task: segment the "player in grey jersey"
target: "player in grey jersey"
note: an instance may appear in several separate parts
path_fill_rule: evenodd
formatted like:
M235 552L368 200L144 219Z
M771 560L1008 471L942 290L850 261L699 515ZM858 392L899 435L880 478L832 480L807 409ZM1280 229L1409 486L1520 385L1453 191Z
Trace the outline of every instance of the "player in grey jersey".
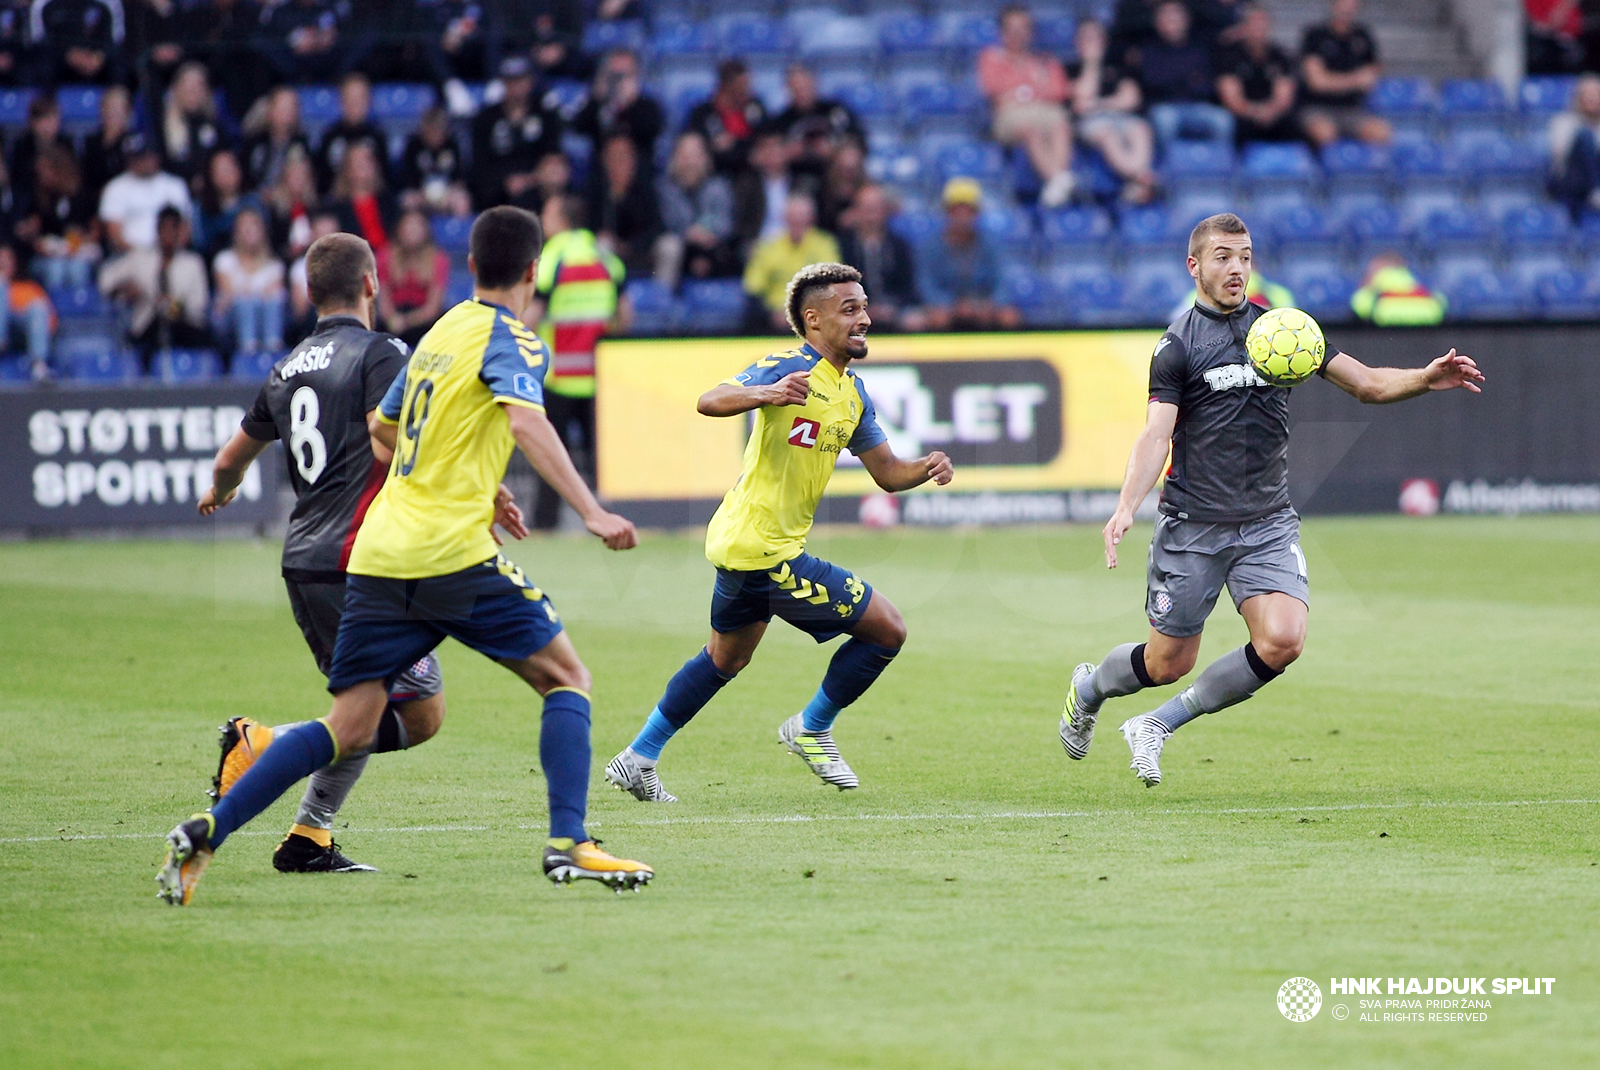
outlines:
M1299 518L1290 504L1287 483L1288 389L1266 384L1249 363L1244 343L1249 326L1262 312L1245 298L1253 254L1250 234L1237 215L1223 214L1204 219L1191 233L1186 266L1196 281L1196 302L1161 336L1152 359L1147 423L1133 447L1116 511L1103 530L1107 566L1118 566L1117 548L1171 453L1148 563L1147 614L1151 627L1146 643L1116 646L1099 665L1085 663L1075 667L1060 725L1060 738L1069 758L1082 759L1089 747L1098 713L1104 700L1175 682L1194 668L1205 623L1225 583L1250 633L1250 643L1217 659L1184 691L1155 710L1125 722L1120 729L1132 752L1131 767L1147 786L1159 784L1161 748L1172 732L1194 718L1243 702L1300 656L1306 633L1309 597L1306 564L1299 543ZM1341 351L1328 358L1318 374L1364 403L1388 403L1459 387L1477 393L1484 377L1471 359L1452 350L1419 369L1371 368Z
M321 672L328 672L344 604L345 566L367 508L385 480L391 454L369 436L369 417L407 361L408 351L398 338L371 330L378 290L376 263L367 241L342 232L321 238L309 248L306 260L308 292L319 318L312 334L275 365L240 429L218 454L213 485L198 505L202 515L210 515L232 500L248 466L275 439L286 445L289 479L296 495L283 548L282 571L292 610ZM345 872L374 869L346 858L332 839L333 821L372 753L404 749L422 743L436 732L445 713L438 662L430 653L397 679L372 746L312 775L290 833L274 852L274 866L284 872ZM224 795L280 731L237 716L222 727L222 755L212 794ZM517 538L526 533L520 512L502 486L495 519Z

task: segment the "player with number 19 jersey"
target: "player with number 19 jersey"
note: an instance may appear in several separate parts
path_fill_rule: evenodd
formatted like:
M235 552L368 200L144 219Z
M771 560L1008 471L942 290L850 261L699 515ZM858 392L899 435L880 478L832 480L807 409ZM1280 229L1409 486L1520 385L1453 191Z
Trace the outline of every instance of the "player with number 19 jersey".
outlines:
M285 538L282 562L285 578L310 582L340 582L365 513L384 482L385 468L373 456L365 415L377 407L406 362L406 345L394 336L368 330L356 316L334 315L319 319L315 331L275 365L242 424L243 432L261 442L280 440L286 445L289 479L297 497Z
M400 429L389 475L356 539L347 570L354 574L405 579L445 576L495 558L499 550L490 532L496 492L515 443L503 405L519 405L543 411L542 379L548 359L540 338L506 309L473 298L452 307L430 330L378 406L378 418Z

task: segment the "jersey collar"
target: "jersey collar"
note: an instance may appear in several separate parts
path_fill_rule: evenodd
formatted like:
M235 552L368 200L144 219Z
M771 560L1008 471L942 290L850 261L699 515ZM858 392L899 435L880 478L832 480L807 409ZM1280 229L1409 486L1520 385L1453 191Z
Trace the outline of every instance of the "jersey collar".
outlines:
M1247 311L1251 303L1248 299L1232 312L1227 312L1211 308L1200 301L1197 296L1193 307L1201 314L1212 320L1226 321Z
M811 358L815 367L827 366L829 377L841 380L850 373L846 370L838 370L813 347L807 342L800 347L800 351L804 353Z
M357 317L350 315L336 314L330 316L319 318L315 325L313 333L322 333L344 327L355 327L363 330L368 329Z
M505 307L494 303L485 301L475 295L469 298L473 302L483 306L488 307L512 317L513 319L517 318Z

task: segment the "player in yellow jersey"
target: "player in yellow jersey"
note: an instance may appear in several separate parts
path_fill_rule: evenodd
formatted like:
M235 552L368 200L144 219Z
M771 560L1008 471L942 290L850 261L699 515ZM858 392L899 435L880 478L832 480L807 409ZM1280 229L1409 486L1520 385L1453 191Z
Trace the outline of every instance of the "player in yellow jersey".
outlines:
M216 848L297 781L371 741L387 700L387 685L448 635L502 663L544 696L540 749L550 806L550 837L544 852L544 872L555 883L595 879L619 891L642 886L654 876L650 867L601 852L584 829L590 757L590 679L548 598L513 564L500 557L490 529L498 486L514 444L612 550L631 549L637 542L633 523L602 508L586 487L543 411L541 386L548 354L541 340L516 317L531 299L542 237L538 219L522 209L501 206L482 213L471 231L469 266L474 274L475 296L450 309L423 338L369 422L373 437L394 453L389 476L366 515L349 558L346 598L328 679L334 707L328 716L282 733L211 810L182 823L169 834L169 853L158 877L162 899L185 905Z
M787 320L804 345L766 358L702 395L697 409L706 416L727 417L756 412L740 479L726 495L707 531L706 555L717 568L709 644L675 674L635 741L607 765L606 778L642 801L676 802L661 784L656 768L662 746L749 662L774 615L823 642L848 633L809 705L778 727L779 740L825 782L845 791L860 782L838 751L830 729L839 712L859 698L898 653L907 636L902 617L889 600L848 571L805 553L805 540L841 450L850 449L884 491L905 491L928 481L947 485L954 474L950 459L938 450L915 460L896 458L876 420L873 404L849 363L867 356L868 302L858 270L836 262L803 267L790 281L786 295Z

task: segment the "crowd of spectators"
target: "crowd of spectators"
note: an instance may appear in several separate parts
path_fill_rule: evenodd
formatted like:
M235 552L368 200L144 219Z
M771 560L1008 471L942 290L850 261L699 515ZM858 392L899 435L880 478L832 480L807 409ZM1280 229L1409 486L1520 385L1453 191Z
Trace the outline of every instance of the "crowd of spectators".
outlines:
M1359 20L1361 0L1332 0L1327 21L1307 28L1295 58L1274 43L1271 15L1265 5L1238 0L1120 0L1109 28L1087 19L1077 26L1073 54L1061 58L1035 46L1033 18L1025 5L1007 5L999 15L999 42L983 50L977 61L977 83L992 106L993 136L1000 144L1021 146L1042 183L1040 202L1048 207L1066 203L1073 195L1072 155L1075 141L1095 147L1123 183L1123 198L1132 203L1145 204L1157 195L1153 166L1156 147L1179 138L1212 139L1237 143L1303 140L1320 147L1342 137L1373 143L1389 141L1389 125L1366 109L1366 98L1382 74L1375 37Z

